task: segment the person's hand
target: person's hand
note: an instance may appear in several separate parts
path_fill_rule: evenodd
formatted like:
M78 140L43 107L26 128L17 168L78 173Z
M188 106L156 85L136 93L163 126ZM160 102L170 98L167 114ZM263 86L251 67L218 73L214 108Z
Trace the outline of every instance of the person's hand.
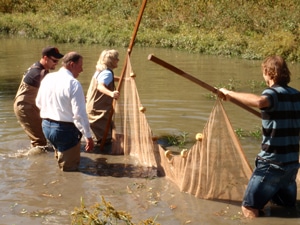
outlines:
M113 90L112 95L111 97L115 99L118 99L120 95L119 91L114 91Z
M94 148L94 142L92 138L85 138L86 142L85 149L85 151L89 152L93 150Z
M220 88L219 90L218 88L218 93L217 93L219 98L221 98L223 100L228 100L228 94L230 91L224 88Z

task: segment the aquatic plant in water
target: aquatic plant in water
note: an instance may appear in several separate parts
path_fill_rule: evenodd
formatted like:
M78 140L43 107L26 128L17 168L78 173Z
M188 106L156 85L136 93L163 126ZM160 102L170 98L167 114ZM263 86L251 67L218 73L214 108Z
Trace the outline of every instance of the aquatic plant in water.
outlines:
M155 218L154 220L150 218L146 220L140 222L136 224L132 222L132 218L130 214L124 211L118 211L112 206L110 202L105 201L104 197L102 196L102 203L96 203L88 209L84 203L81 197L81 205L79 208L75 208L74 212L71 213L72 220L71 224L74 225L114 225L118 224L135 225L161 225L155 222Z

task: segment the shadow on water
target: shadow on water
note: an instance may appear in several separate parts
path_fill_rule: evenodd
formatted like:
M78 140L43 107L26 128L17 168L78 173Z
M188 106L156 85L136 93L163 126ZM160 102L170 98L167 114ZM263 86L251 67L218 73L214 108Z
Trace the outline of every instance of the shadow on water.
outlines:
M97 176L117 177L138 178L148 178L152 179L158 176L157 168L149 167L142 166L130 161L123 162L108 162L110 158L110 160L115 157L115 158L119 158L120 156L115 156L110 154L110 150L111 146L105 146L101 153L99 150L97 145L93 153L87 153L92 157L86 157L82 155L81 156L80 166L79 170L83 173L88 175ZM82 152L83 150L84 146L82 146Z
M264 211L261 216L264 217L284 218L300 218L300 200L297 200L296 205L296 207L285 207L279 206L269 203L268 204L265 208Z
M260 211L260 217L263 218L271 218L269 217L278 218L300 218L300 200L297 200L296 205L296 207L284 207L269 203L265 206L264 210ZM229 201L223 200L225 201L219 200L212 200L210 201L228 204L231 206L241 207L242 203L241 201ZM226 213L221 210L216 214L221 216L225 214Z
M149 178L151 179L157 177L157 168L138 166L138 165L123 163L108 163L108 159L104 157L100 157L93 160L90 158L81 156L81 165L79 169L82 173L84 173L88 175L97 176L107 176L116 177L139 178Z

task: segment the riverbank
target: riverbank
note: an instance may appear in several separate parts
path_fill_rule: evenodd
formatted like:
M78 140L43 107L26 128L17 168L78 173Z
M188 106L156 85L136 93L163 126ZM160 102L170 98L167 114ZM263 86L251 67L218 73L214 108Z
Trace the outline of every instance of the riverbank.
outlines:
M300 20L298 13L300 9L300 2L295 0L277 1L260 0L256 1L238 1L217 0L207 1L193 0L189 1L183 0L164 0L160 1L148 1L143 16L137 36L135 45L149 47L169 48L201 54L219 55L249 59L261 59L270 54L278 54L283 56L289 61L300 62L300 30L299 26ZM10 36L35 39L49 39L59 43L100 44L104 46L128 46L133 29L143 0L133 0L105 1L101 0L77 1L65 1L61 0L41 1L36 0L20 2L16 5L14 0L5 0L0 2L0 34L5 37Z

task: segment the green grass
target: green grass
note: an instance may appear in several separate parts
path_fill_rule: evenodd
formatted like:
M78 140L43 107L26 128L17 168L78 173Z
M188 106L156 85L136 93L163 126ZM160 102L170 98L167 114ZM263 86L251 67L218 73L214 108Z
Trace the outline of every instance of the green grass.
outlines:
M199 0L163 0L159 1L148 1L142 18L135 45L150 47L173 48L179 50L202 54L209 54L250 59L261 59L271 54L280 54L289 61L300 61L300 30L299 26L300 22L299 12L300 4L299 0L288 0L284 1L274 0L211 0L207 1ZM99 44L109 46L128 46L128 39L131 35L143 0L86 0L82 1L76 0L42 0L0 0L0 35L5 36L18 36L35 39L50 39L60 43Z

